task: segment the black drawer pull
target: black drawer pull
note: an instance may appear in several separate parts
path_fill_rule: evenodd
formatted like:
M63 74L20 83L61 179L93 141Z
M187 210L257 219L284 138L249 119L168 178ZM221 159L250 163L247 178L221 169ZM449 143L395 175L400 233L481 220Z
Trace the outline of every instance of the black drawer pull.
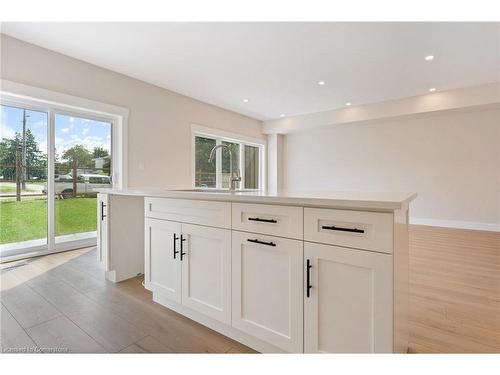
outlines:
M247 239L248 242L250 242L264 245L271 246L275 247L276 245L275 243L271 242L267 242L261 241L257 239Z
M183 260L183 256L187 255L186 254L183 250L183 242L186 241L186 237L185 239L181 233L180 238L180 258L181 262Z
M365 233L365 230L356 228L348 228L333 226L322 226L322 229L339 231L346 232L361 233Z
M277 220L273 219L262 219L257 217L253 218L251 217L247 219L250 221L262 222L269 223L277 223Z
M176 249L176 242L179 238L179 236L178 238L174 232L173 239L173 258L176 259L176 256L179 252L180 251Z
M311 283L310 282L310 270L312 267L310 259L307 259L306 264L306 297L309 298L310 298L310 290L312 287Z

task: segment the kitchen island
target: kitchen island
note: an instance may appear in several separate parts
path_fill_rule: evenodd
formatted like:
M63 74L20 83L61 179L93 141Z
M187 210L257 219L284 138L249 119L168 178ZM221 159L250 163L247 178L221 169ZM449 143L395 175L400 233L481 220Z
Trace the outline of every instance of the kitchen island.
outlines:
M261 352L328 353L406 352L408 344L408 206L416 194L341 192L296 192L224 191L140 189L102 191L98 197L98 257L108 279L117 282L144 273L145 287L153 293L153 300L163 305Z

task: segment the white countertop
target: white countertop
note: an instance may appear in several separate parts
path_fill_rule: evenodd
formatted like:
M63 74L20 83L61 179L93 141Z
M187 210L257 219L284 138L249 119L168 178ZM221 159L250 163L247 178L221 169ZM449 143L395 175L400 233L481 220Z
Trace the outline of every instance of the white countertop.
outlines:
M98 192L116 195L123 195L152 197L220 201L275 204L315 207L325 207L380 211L390 211L403 208L418 195L414 193L380 192L348 192L326 191L294 191L282 190L275 192L262 191L220 192L157 189L145 188L132 188L130 189L99 189Z

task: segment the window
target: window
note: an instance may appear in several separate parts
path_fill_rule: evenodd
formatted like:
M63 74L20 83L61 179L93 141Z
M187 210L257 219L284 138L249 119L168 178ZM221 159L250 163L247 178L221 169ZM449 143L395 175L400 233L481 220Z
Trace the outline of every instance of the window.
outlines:
M245 158L244 156L245 164L245 188L254 189L259 189L259 169L260 151L258 147L247 145L245 145Z
M238 188L241 189L254 189L256 190L264 188L263 168L264 142L259 140L236 139L236 136L205 128L197 127L193 133L194 155L194 187L199 188L208 188L229 189L231 181L230 168L230 152L225 148L216 151L216 156L212 162L208 161L212 149L218 145L225 145L229 147L233 154L233 172L242 178Z
M211 149L216 146L216 140L200 136L195 136L195 186L198 187L216 188L216 163L209 163L208 160L210 153Z

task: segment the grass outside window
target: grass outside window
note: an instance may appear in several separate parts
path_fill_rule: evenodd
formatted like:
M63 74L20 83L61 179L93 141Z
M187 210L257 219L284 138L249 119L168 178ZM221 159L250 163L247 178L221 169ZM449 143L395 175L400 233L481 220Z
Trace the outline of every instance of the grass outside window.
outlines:
M5 200L0 202L0 243L4 244L39 239L47 238L47 198L41 199L26 199L19 202L12 200ZM79 197L70 199L56 199L55 204L56 224L56 236L69 234L95 231L97 222L96 213L96 198L87 198Z

